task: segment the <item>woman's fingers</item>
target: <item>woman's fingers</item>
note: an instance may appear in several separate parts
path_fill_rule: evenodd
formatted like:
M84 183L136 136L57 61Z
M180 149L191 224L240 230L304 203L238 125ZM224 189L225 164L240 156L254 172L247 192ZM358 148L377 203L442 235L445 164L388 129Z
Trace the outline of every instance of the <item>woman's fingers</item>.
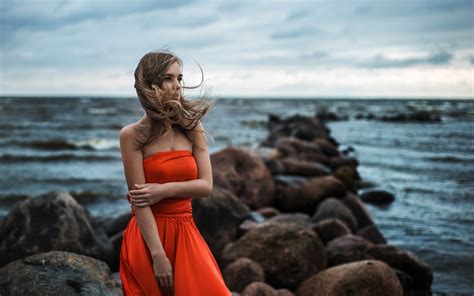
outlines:
M165 282L167 286L167 294L170 295L174 295L173 292L173 286L172 282L173 280L171 275L168 275L167 277L166 275Z

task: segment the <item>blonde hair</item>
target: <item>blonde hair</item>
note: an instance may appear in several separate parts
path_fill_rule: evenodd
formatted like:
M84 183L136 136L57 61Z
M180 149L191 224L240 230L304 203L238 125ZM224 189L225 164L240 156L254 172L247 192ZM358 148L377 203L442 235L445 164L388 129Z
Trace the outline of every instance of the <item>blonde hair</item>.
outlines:
M161 136L169 131L174 127L178 129L194 144L199 145L195 132L200 132L207 133L212 138L212 136L203 129L198 130L196 128L201 120L214 104L214 101L209 101L207 92L196 99L191 101L186 99L183 92L183 88L196 88L202 85L203 79L199 85L192 87L182 86L179 101L174 98L176 94L171 91L161 89L164 79L164 74L171 64L177 62L182 69L182 60L169 50L159 50L150 52L144 55L139 62L134 73L135 81L134 86L141 105L150 119L150 125L143 127L134 127L139 131L139 135L144 140L136 139L137 145L141 150L145 146L151 144L153 140ZM203 78L202 68L199 66L201 73Z

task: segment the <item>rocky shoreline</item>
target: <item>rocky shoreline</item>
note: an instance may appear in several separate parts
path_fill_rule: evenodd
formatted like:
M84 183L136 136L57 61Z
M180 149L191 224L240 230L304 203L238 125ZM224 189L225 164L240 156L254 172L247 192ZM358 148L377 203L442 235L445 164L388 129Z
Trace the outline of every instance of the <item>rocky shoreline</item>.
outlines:
M193 217L217 260L229 289L236 295L430 295L433 275L430 267L413 254L388 244L362 202L385 204L395 201L389 192L370 190L360 191L365 186L357 171L358 161L351 154L352 148L341 151L338 142L330 136L330 131L317 114L313 117L293 116L286 118L270 115L267 124L269 132L257 150L241 147L229 147L211 155L214 179L214 189L210 198L193 199ZM128 213L114 219L95 218L67 192L54 191L18 202L0 224L0 295L77 295L83 293L90 295L121 295L121 285L118 273L118 263L122 234L130 218Z

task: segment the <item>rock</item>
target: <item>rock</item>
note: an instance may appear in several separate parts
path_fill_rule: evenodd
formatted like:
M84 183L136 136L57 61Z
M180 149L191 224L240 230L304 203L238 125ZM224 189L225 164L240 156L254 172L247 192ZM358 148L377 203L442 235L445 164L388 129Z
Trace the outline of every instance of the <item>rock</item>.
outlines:
M283 158L289 158L293 157L302 160L311 161L320 163L326 166L330 166L331 162L329 155L325 155L322 149L317 143L311 142L306 141L294 138L282 137L276 140L275 146L279 151Z
M347 225L340 220L335 218L329 218L331 219L326 219L319 222L314 225L312 229L317 233L322 242L326 245L330 241L336 238L344 235L351 234L351 230L349 229Z
M356 195L348 191L344 198L340 200L349 208L356 219L359 228L362 228L368 225L372 225L375 224L372 218L367 210L364 205Z
M408 113L399 113L387 115L384 115L377 118L377 119L382 121L399 122L441 122L441 117L437 114L432 111L422 110L412 112Z
M257 211L263 216L266 218L269 218L276 215L280 213L281 212L277 209L272 207L262 207L264 208L259 208Z
M339 180L332 176L321 177L311 178L299 186L283 187L278 186L276 195L275 206L277 208L283 212L303 212L311 215L313 214L318 203L326 197L341 197L345 195L346 189L343 183Z
M256 152L248 148L242 147L229 147L211 155L211 159L213 174L213 183L230 191L252 209L256 209L262 207L272 205L274 197L274 186L270 172L261 158Z
M131 213L127 212L115 218L111 219L109 218L104 220L100 222L100 224L105 231L108 236L110 237L125 230L131 218Z
M403 292L398 279L395 273L389 266L382 262L375 260L366 260L363 261L345 264L330 268L322 272L316 274L307 279L298 286L295 294L298 296L311 296L315 295L328 296L345 296L349 295L366 296L381 295L402 296Z
M209 198L192 199L193 215L196 225L209 246L217 262L220 262L220 255L226 244L236 239L238 235L238 227L245 218L249 216L249 209L242 201L237 198L230 192L215 185Z
M242 293L241 296L290 296L294 295L290 290L284 289L275 290L274 288L267 284L263 282L253 282L246 287Z
M317 144L324 155L331 157L340 157L341 153L338 149L338 145L333 142L328 138L324 138L320 137L313 139L311 142Z
M360 194L360 199L364 202L373 204L378 205L385 205L391 203L395 200L395 196L391 193L383 190L374 189L370 189L365 191Z
M358 229L358 223L356 219L353 215L350 209L343 203L337 199L332 197L326 199L320 203L317 209L312 218L313 221L318 222L326 219L335 218L340 220L343 222L354 232Z
M54 250L71 252L92 257L112 264L112 246L105 232L95 221L88 210L79 205L71 195L66 192L52 191L17 203L0 227L0 236L2 240L0 244L0 266L21 258L40 253Z
M356 185L359 178L360 178L358 173L354 167L349 166L345 165L346 166L341 166L336 169L332 174L333 176L342 181L347 189L354 193L358 192L357 191Z
M283 188L294 186L300 186L306 182L307 178L302 176L292 175L273 175L273 179L275 184L280 187Z
M297 114L283 119L273 114L269 114L268 123L269 134L265 140L260 144L263 146L275 147L275 142L278 138L285 137L292 137L304 140L310 141L316 138L325 138L329 136L329 129L316 118L302 116Z
M380 231L377 225L373 224L374 225L368 225L362 228L357 231L357 235L373 243L374 244L386 244L387 242L385 238L381 232Z
M326 257L324 246L315 233L296 224L275 223L271 223L254 229L251 229L236 241L228 244L224 249L222 253L222 258L224 266L241 257L248 257L261 265L264 269L267 282L273 286L279 288L293 288L304 279L326 267Z
M278 172L278 174L282 174L299 175L309 177L314 177L330 175L332 171L326 166L317 162L313 162L304 160L297 159L292 157L281 159L282 166L284 171L282 172Z
M342 155L339 157L335 157L331 158L331 161L329 165L330 166L332 170L336 170L340 167L344 166L348 166L353 168L355 169L358 167L359 163L359 161L354 157L349 157ZM357 173L357 177L360 178L360 177Z
M41 295L122 295L121 283L112 277L110 270L106 263L93 258L68 252L56 251L46 252L24 258L10 263L0 268L0 295L32 295L30 296Z
M349 235L342 236L328 242L326 246L327 256L327 263L328 267L361 260L372 259L371 257L366 254L367 249L373 245L366 240L360 237L353 235L349 234Z
M393 268L395 268L405 272L413 278L413 288L429 290L433 282L433 273L428 265L409 251L403 251L394 246L388 245L382 245L378 244L371 247L367 250L367 254L378 260L385 262Z
M250 259L245 257L241 257L236 260L230 264L224 269L223 274L224 279L227 286L230 290L239 292L240 293L243 291L245 287L253 282L265 282L265 276L263 268L259 264L254 261Z
M316 116L319 120L323 122L334 121L348 120L348 116L346 115L339 115L336 113L331 111L325 110L319 110L321 111L317 111Z
M304 228L309 228L313 226L310 218L308 214L302 213L282 213L284 214L279 214L272 217L260 223L250 220L246 220L239 226L239 230L242 235L248 231L255 228L270 224L294 224L300 226Z

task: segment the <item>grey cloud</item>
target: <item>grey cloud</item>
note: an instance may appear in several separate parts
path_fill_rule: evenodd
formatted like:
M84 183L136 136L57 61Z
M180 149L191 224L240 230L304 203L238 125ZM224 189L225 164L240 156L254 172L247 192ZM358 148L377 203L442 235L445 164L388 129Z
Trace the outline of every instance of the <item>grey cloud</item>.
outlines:
M474 65L474 55L471 55L469 58L469 62L470 60L471 65Z
M435 65L448 64L453 57L451 53L445 51L433 54L428 57L424 58L417 58L395 59L390 59L385 57L381 55L378 55L369 61L359 64L364 67L379 68L398 68L409 67L418 65L423 64L430 64Z
M277 32L272 33L271 36L272 39L286 39L302 37L306 36L310 36L323 33L321 30L309 27L303 27L301 28L297 28L288 30L284 30Z

